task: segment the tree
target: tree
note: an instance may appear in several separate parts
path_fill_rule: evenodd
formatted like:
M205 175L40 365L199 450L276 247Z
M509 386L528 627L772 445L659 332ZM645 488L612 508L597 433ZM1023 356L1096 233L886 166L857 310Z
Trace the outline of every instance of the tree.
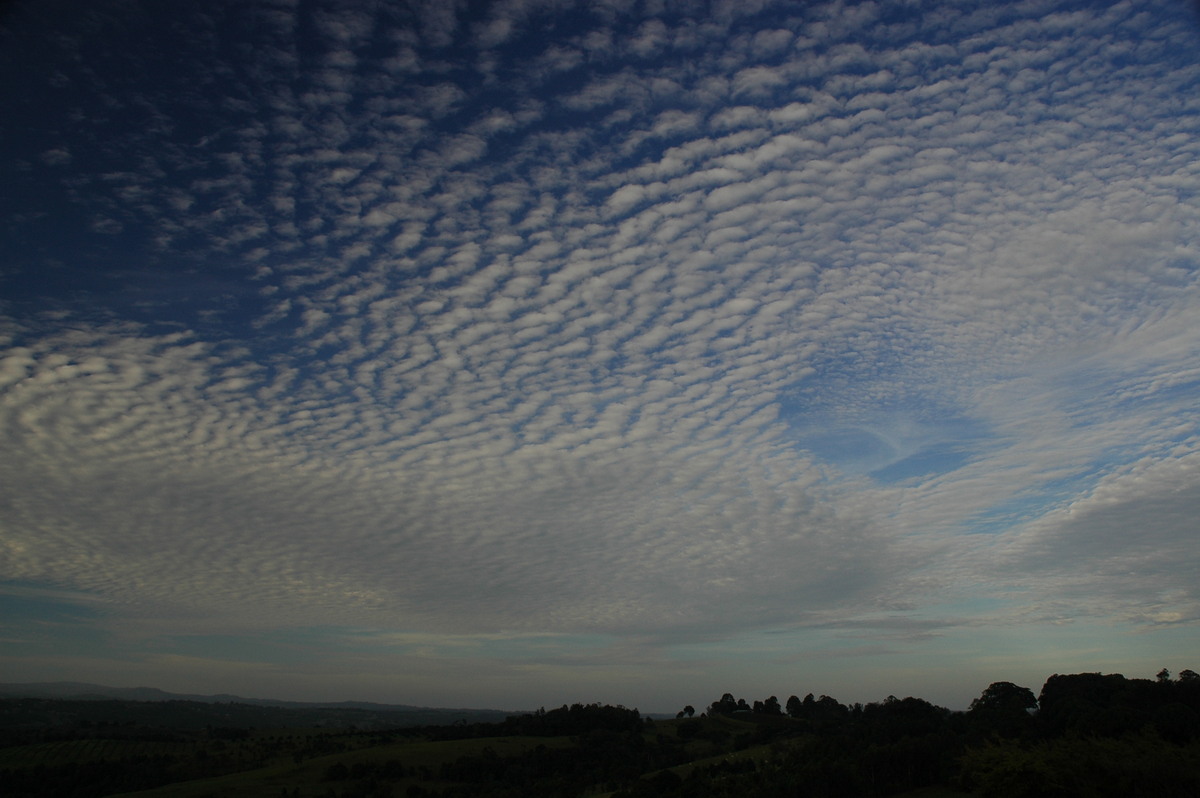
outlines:
M763 710L766 714L775 715L781 715L782 711L778 700L776 696L770 696L765 701Z
M1073 730L1103 736L1118 736L1128 730L1138 728L1149 720L1146 711L1159 700L1158 695L1164 692L1157 684L1148 680L1126 680L1122 674L1083 673L1068 675L1051 675L1044 685L1038 700L1038 721L1051 735Z
M1169 682L1171 674L1168 669L1163 668L1156 674L1156 678L1160 683Z
M722 715L726 715L731 714L739 708L738 703L731 693L724 693L720 700L712 703L709 709L709 714Z
M1182 669L1178 675L1178 680L1181 682L1191 682L1200 679L1200 674L1198 674L1194 671L1190 669Z
M794 718L798 718L801 714L803 709L803 705L799 698L794 694L787 699L786 706L786 711L787 715Z
M695 710L692 705L686 705L683 710L683 713L689 718L694 717Z
M1038 708L1037 700L1031 690L1006 681L993 683L969 706L968 717L981 729L1007 737L1019 735L1030 728L1032 720L1028 711Z
M986 688L979 698L975 699L971 704L968 711L972 712L983 711L999 711L1024 713L1029 710L1037 708L1037 699L1029 688L1021 687L1010 682L1005 681L993 683Z

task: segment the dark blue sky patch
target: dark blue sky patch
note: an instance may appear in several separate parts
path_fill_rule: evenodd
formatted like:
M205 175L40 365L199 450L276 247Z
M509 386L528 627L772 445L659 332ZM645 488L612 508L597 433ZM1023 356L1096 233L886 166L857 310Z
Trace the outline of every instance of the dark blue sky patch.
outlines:
M100 621L112 614L112 609L95 596L27 582L0 583L0 635L10 650L28 656L77 656L106 646L107 634L100 629Z

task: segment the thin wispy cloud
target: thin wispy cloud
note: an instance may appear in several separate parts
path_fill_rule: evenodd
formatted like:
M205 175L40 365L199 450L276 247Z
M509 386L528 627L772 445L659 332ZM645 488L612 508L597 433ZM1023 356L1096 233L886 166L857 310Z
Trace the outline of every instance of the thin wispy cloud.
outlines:
M951 669L1003 654L968 642L986 625L1029 631L1067 616L1106 626L1117 665L1140 649L1168 658L1188 652L1177 632L1200 617L1194 582L1197 338L1200 153L1196 21L1174 3L1053 3L912 8L900 3L652 5L279 3L130 12L109 6L60 26L22 3L5 21L9 150L0 360L0 572L16 602L38 589L94 598L105 610L78 627L121 638L139 678L169 680L173 640L295 635L299 649L340 641L345 657L323 653L329 691L343 666L375 692L394 639L428 639L458 674L537 661L558 692L601 690L612 701L631 677L668 709L689 689L729 689L682 665L692 644L724 680L742 651L792 645L805 663L826 643L834 665L803 677L843 687L836 663L860 643L885 671L896 658L929 657ZM937 667L924 693L961 703L981 686L953 685ZM791 664L749 677L769 692L790 690ZM289 684L286 670L246 642L245 662L270 665L273 683ZM1079 659L1073 638L1058 669L1110 667ZM10 669L48 667L34 654L9 657ZM297 671L291 689L312 692L320 678ZM433 674L412 689L450 696ZM493 680L474 701L505 702ZM66 655L52 663L65 679L79 676ZM657 685L673 661L688 678Z

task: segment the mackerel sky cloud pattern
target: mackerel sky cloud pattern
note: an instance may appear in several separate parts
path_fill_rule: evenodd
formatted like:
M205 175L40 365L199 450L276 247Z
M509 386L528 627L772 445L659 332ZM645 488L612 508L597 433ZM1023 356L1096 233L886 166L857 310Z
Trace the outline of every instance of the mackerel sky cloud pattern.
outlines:
M1195 667L1200 461L1200 280L1200 23L1190 5L1169 2L841 3L321 2L99 3L80 13L19 1L0 12L3 171L0 289L0 581L8 673L260 694L507 706L596 699L667 710L723 693L823 692L858 701L906 691L957 706L999 677L1034 682L1052 672Z

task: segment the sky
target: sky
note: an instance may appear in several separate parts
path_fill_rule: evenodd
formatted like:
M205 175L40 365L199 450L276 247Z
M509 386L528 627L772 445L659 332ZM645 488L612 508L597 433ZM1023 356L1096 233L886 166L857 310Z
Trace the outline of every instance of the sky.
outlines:
M912 695L961 710L994 680L1039 688L1049 674L1104 671L1142 678L1200 665L1200 8L1178 1L802 2L215 0L200 2L16 0L0 5L0 563L0 681L77 681L270 698L527 709L596 700L661 713L735 697L830 695L846 703Z

